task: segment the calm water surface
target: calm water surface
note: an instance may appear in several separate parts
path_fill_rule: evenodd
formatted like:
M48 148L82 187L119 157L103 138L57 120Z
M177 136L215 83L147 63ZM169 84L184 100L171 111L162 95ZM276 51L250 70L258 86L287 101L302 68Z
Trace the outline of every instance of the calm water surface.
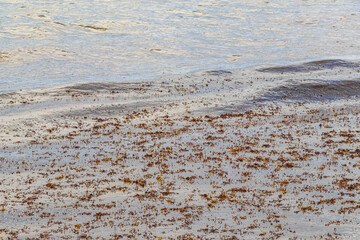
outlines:
M62 84L89 81L122 81L148 79L164 74L182 73L196 70L219 68L225 69L267 64L287 64L291 62L335 58L360 58L360 0L240 0L236 1L206 0L170 1L160 0L42 0L0 0L0 92L7 92L21 89L36 88L43 88Z

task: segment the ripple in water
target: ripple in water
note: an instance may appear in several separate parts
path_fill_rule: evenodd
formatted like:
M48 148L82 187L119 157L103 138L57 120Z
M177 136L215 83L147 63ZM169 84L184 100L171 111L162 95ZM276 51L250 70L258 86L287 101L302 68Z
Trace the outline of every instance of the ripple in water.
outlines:
M343 1L310 1L290 0L262 1L258 0L232 1L199 1L195 0L183 1L119 1L115 0L101 1L80 0L74 1L14 1L6 0L1 2L0 27L0 91L5 92L29 88L45 88L56 85L81 82L108 81L119 82L123 81L152 79L163 74L183 73L203 69L230 69L261 65L286 65L292 62L335 58L357 58L360 53L360 2L355 0ZM299 71L317 66L303 66Z

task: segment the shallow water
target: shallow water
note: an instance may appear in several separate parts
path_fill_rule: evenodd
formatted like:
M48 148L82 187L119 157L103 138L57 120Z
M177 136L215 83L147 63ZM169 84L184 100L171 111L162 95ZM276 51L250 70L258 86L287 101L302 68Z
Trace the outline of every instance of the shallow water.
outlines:
M228 1L193 0L187 1L125 1L107 0L48 1L2 0L0 4L0 92L7 92L21 89L42 88L69 83L93 81L120 81L152 79L164 74L175 74L204 69L225 69L240 68L258 65L288 65L295 62L328 59L358 59L360 52L360 2L355 0L340 1L326 0L286 0L262 1L258 0Z

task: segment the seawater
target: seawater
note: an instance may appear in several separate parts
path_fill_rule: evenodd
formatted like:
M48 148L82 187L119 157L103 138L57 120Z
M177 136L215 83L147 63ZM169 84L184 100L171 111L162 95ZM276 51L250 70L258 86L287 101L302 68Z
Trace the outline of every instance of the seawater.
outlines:
M358 58L360 54L360 1L352 0L211 0L166 1L162 0L34 0L0 0L0 92L8 92L23 89L44 88L62 84L93 81L125 81L151 79L164 74L179 74L204 69L223 69L240 68L258 65L278 65L310 60L338 58Z

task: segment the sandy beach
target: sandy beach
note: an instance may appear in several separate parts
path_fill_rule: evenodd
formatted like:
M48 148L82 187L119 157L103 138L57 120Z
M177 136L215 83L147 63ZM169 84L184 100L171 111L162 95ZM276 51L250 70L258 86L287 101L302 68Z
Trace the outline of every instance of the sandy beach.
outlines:
M184 75L165 76L154 81L119 83L83 83L52 88L0 94L0 236L4 239L268 239L357 239L360 235L360 101L360 65L356 62L330 60L279 67L267 67L232 70L207 70Z

